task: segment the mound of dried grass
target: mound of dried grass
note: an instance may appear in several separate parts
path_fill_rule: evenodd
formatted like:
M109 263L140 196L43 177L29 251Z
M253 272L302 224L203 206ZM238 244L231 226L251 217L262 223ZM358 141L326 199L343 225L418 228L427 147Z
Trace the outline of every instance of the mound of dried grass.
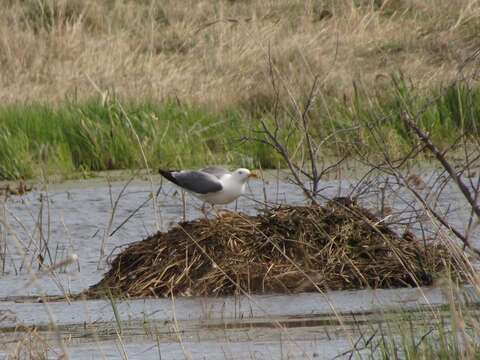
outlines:
M87 293L90 297L108 293L134 297L180 295L223 295L237 293L240 286L245 292L258 293L268 292L289 293L326 289L387 288L430 284L437 273L444 269L449 260L448 252L445 247L421 244L409 233L401 237L383 224L375 224L378 220L367 211L348 201L341 203L332 201L324 207L281 207L253 217L237 213L228 213L212 220L201 219L180 224L166 233L158 233L144 240L134 243L125 249L112 262L111 269L99 283L91 287Z

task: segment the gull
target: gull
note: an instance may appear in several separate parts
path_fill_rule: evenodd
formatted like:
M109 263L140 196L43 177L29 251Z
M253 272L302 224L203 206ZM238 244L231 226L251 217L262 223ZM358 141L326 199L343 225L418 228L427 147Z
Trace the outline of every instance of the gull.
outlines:
M168 180L190 193L204 202L212 205L212 207L217 204L227 204L232 202L244 193L247 181L253 177L257 177L256 174L245 168L239 168L232 172L227 171L223 168L214 166L210 166L199 170L190 170L172 171L159 169L159 173Z

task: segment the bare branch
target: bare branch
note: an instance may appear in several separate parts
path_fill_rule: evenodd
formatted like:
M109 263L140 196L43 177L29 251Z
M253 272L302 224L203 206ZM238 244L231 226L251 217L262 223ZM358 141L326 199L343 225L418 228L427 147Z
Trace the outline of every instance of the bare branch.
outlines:
M433 143L427 134L424 133L415 123L406 112L403 112L401 118L406 125L406 126L413 130L420 139L440 163L443 167L448 173L455 182L467 201L471 205L472 209L476 216L480 218L480 206L476 202L476 200L455 170L452 166L447 160L444 155Z

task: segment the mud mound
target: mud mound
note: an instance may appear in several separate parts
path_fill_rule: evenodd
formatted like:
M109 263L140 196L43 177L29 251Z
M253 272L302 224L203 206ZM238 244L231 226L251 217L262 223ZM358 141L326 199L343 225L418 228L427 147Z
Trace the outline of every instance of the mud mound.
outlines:
M449 259L448 251L443 247L420 243L408 232L401 237L378 221L371 213L349 201L337 202L332 201L324 207L281 207L253 217L238 213L227 213L213 220L201 219L180 224L166 233L161 232L127 247L113 260L110 270L101 281L87 291L87 296L98 296L109 293L119 296L135 297L181 295L226 295L240 292L240 288L249 293L292 293L325 289L389 288L430 284L437 273L443 270Z

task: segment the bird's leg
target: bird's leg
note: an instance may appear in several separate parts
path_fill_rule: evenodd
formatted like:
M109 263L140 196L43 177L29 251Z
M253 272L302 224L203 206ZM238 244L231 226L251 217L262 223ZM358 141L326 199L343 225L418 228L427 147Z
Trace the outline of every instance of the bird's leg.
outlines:
M208 218L208 214L213 211L215 213L216 217L220 217L221 216L220 213L221 210L217 210L217 209L214 204L208 204L212 207L208 210L206 208L207 202L204 202L201 208L201 210L207 220L209 220Z
M206 208L206 204L208 203L204 202L203 203L201 209L202 212L206 220L208 220L208 212Z
M214 205L215 204L211 204L212 208L212 211L216 213L215 214L217 218L221 216L220 215L219 210L216 209Z

